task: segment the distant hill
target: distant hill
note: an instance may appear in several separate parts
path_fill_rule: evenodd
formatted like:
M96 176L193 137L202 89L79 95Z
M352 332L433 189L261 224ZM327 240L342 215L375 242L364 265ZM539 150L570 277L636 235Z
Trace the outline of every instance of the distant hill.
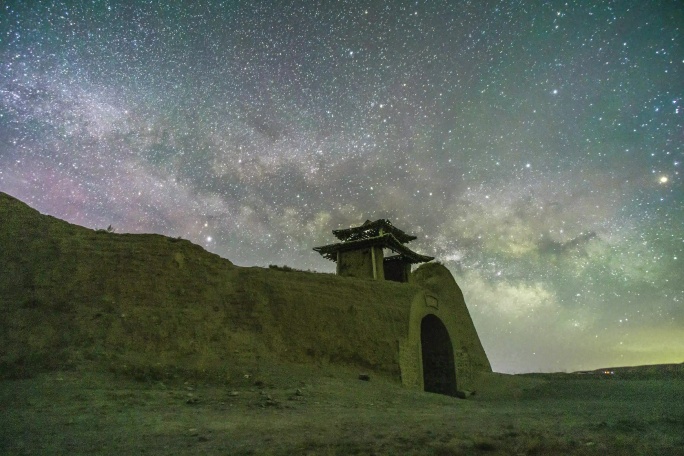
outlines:
M608 379L612 378L625 379L684 379L684 363L678 364L661 364L634 366L628 366L612 367L568 373L527 373L518 375L541 378L552 379L570 379L585 378L589 379L602 378Z
M661 364L634 366L611 367L586 371L575 372L574 374L614 376L620 378L680 378L684 379L684 363L678 364Z

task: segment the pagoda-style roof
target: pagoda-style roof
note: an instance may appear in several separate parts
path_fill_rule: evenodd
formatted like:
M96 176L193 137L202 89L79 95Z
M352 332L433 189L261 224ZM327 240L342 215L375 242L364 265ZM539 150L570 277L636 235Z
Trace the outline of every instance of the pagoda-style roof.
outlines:
M396 240L403 244L416 239L416 237L408 234L392 225L389 220L384 219L380 219L375 221L366 220L362 225L350 228L344 229L333 230L333 235L342 241L348 242L378 237L388 233L393 235Z
M381 235L370 237L366 236L340 243L331 244L312 248L326 258L333 261L337 262L337 252L360 249L373 246L378 246L389 249L396 253L398 258L394 257L389 257L395 259L402 259L410 263L419 263L431 261L434 257L425 256L417 253L404 246L403 243L398 240L393 233L386 233ZM408 237L415 239L415 237L409 236L393 227L391 227ZM370 223L375 224L379 222L389 222L382 220ZM350 229L353 230L361 227ZM338 231L346 231L344 230L335 230ZM368 225L364 224L362 227Z

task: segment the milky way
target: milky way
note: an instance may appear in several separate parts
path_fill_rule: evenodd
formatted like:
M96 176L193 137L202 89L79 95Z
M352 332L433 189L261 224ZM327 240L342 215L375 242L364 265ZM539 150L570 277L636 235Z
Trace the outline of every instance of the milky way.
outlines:
M684 155L684 5L677 1L602 1L238 2L98 1L86 2L3 2L0 20L0 189L51 215L92 228L112 227L118 232L154 232L188 239L240 265L281 265L330 272L335 266L310 249L333 241L331 230L382 217L419 238L410 247L443 262L457 278L494 370L506 372L573 370L606 366L684 361L684 194L681 168Z

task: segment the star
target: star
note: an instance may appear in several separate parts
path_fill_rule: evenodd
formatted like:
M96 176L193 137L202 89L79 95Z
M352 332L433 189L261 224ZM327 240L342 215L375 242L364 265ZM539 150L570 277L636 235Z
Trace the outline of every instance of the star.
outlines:
M389 2L355 6L353 2L337 2L325 8L299 8L282 1L260 9L249 1L186 3L156 1L123 3L59 2L59 7L44 8L41 2L9 2L0 16L0 189L42 212L94 229L115 225L117 233L154 233L185 238L239 265L285 264L300 269L333 272L335 267L310 249L332 241L331 230L382 217L417 237L412 248L441 260L458 282L494 370L508 372L588 369L627 363L681 362L684 358L682 311L684 272L676 259L684 256L681 165L684 118L681 114L681 24L673 2L615 2L532 1L523 9L505 2L465 11L461 2L418 2L405 9Z

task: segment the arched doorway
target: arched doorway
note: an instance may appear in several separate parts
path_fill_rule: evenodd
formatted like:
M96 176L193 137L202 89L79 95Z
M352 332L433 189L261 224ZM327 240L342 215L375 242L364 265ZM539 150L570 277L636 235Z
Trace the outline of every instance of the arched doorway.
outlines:
M448 395L456 395L456 382L453 349L450 337L446 328L439 318L434 315L430 314L421 319L421 342L424 388L425 392L430 392Z

